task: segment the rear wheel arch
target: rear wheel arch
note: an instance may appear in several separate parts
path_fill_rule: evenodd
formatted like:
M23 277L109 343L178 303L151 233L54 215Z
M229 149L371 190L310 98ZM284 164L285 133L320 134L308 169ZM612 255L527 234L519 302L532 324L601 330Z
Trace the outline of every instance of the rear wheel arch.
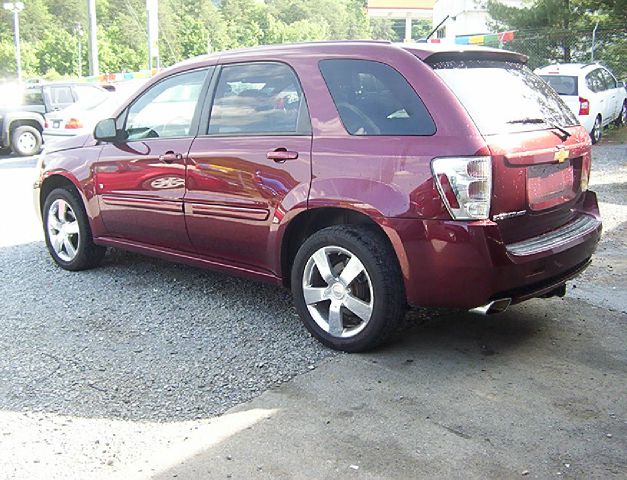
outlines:
M319 207L303 211L291 220L287 226L281 241L281 272L283 284L289 288L291 280L291 270L294 259L301 245L313 234L327 227L338 225L357 225L366 227L372 230L374 235L378 236L391 247L393 251L396 251L389 237L381 226L371 217L357 210L339 207ZM398 262L398 257L393 260Z

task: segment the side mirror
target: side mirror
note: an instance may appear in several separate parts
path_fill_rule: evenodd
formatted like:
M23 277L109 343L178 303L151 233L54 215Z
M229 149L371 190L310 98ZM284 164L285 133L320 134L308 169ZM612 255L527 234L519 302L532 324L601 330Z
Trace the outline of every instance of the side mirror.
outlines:
M118 131L116 127L116 121L112 118L107 118L109 119L104 119L98 122L95 127L94 134L95 139L100 141L113 142L119 141L121 136Z

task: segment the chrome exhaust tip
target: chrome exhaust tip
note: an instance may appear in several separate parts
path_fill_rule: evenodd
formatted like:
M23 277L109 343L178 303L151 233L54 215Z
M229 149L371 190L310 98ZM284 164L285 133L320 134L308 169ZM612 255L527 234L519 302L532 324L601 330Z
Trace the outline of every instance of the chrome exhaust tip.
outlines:
M511 298L502 298L490 302L486 304L469 310L469 312L485 315L497 313L501 313L507 310L512 300Z

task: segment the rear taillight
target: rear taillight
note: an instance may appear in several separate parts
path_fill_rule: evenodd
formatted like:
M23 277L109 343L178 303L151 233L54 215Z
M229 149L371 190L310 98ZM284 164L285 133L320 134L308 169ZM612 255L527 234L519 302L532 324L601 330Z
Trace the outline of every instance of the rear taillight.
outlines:
M74 118L70 118L65 125L64 129L78 129L83 127L83 124L78 119Z
M490 157L446 157L433 159L431 163L434 178L438 191L449 212L454 219L461 220L487 219L489 215L492 183L492 165Z
M579 97L580 108L579 109L579 115L588 115L590 112L590 107L589 100L582 97Z

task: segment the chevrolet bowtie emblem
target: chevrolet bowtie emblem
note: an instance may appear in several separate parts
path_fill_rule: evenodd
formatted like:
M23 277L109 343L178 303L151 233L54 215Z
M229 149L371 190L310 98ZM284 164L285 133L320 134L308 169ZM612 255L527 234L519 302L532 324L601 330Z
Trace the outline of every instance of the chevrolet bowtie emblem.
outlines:
M562 146L558 146L556 151L554 155L554 161L555 159L558 163L562 163L569 158L569 152Z

